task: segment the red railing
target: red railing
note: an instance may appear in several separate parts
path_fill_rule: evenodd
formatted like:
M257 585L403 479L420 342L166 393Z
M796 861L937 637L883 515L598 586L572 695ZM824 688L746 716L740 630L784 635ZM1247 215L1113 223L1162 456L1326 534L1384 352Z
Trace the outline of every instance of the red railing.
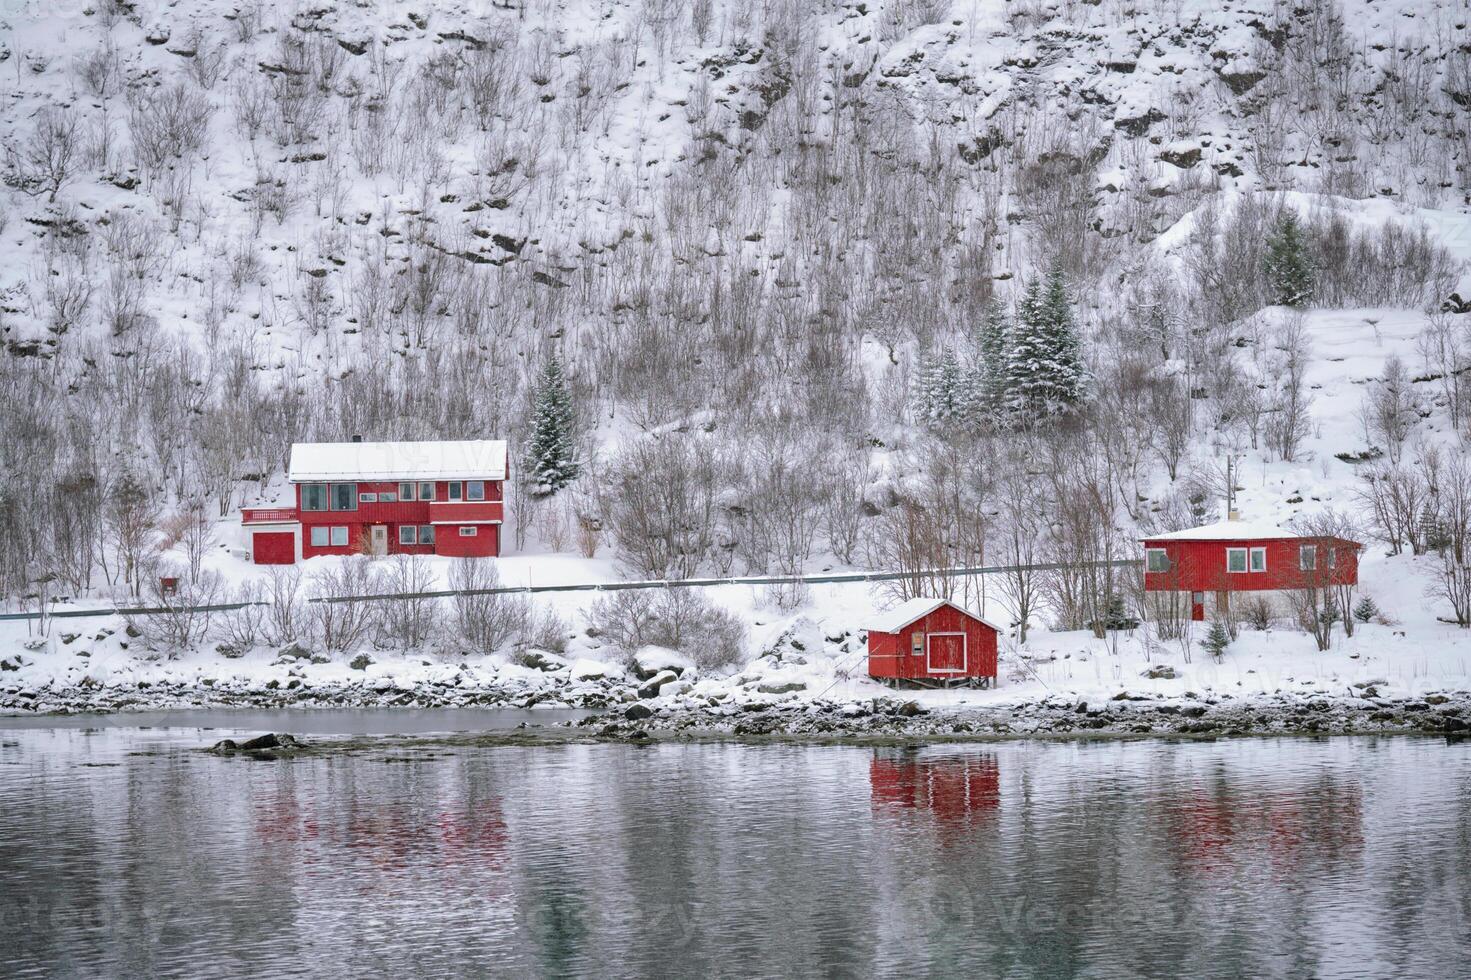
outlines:
M299 518L296 508L242 508L242 524L261 523L274 523L295 521Z

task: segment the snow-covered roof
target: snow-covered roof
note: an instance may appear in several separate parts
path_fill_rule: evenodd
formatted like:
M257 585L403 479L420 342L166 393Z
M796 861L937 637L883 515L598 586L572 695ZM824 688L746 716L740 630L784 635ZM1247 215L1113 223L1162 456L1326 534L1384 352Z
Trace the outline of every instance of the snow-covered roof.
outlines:
M506 478L507 445L501 440L467 441L371 442L293 443L287 477L292 482L336 481L341 480L370 481L469 479L502 480Z
M904 602L890 610L878 614L863 627L871 632L892 633L898 632L917 620L926 616L943 606L949 605L971 617L978 619L999 632L1003 632L1000 627L944 599L919 597Z
M1224 541L1280 539L1302 537L1298 532L1266 521L1237 519L1221 521L1189 529L1145 536L1142 541Z

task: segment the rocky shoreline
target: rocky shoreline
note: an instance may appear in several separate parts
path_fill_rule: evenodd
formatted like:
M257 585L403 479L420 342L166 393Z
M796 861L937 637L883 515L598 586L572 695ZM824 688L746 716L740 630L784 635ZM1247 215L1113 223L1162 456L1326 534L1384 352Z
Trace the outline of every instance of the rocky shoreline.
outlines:
M263 687L139 683L135 686L8 692L0 696L0 713L27 716L189 709L451 708L586 709L597 713L564 726L571 737L613 740L665 738L787 738L809 740L912 740L1128 737L1223 737L1397 733L1471 735L1471 691L1443 691L1415 697L1383 697L1370 685L1352 694L1296 694L1170 697L1123 692L1097 703L1051 695L1033 702L982 707L926 707L921 700L893 694L863 701L839 701L784 691L742 699L673 693L668 676L616 685L607 681L532 691L513 686L468 691L449 684L422 684L407 688L385 683Z

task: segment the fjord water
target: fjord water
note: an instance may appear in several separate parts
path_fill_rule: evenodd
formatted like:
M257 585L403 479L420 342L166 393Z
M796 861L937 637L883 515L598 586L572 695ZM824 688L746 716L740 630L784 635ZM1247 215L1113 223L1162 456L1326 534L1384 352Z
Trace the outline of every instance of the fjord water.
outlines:
M223 733L184 728L0 728L0 976L733 976L880 975L1336 977L1465 976L1471 960L1471 744L1419 738L1041 743L894 748L719 744L410 747L390 739L371 750L269 762L216 758L196 750Z

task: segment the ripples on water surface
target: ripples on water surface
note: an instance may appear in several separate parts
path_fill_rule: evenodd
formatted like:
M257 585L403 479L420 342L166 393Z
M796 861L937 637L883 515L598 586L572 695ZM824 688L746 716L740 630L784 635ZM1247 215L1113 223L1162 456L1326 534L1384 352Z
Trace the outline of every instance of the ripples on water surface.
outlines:
M505 975L835 975L1459 977L1471 969L1471 744L1412 738L935 746L912 750L772 745L603 745L402 749L262 764L194 753L220 732L72 728L0 731L0 975L139 977Z

